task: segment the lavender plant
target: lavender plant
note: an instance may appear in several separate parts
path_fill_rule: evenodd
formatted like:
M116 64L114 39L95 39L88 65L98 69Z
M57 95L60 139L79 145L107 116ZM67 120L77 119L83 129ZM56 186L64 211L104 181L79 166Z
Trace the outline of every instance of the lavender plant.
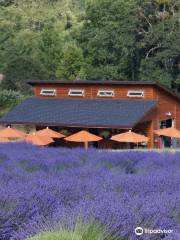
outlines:
M74 226L68 227L64 227L60 226L55 228L50 231L45 231L38 234L28 239L31 240L79 240L116 240L120 239L118 237L109 235L104 227L99 225L97 222L84 223L80 221L78 221Z
M134 152L116 152L98 151L94 149L85 150L80 148L75 149L53 148L41 148L23 143L0 144L0 240L24 240L44 232L52 231L56 225L62 224L68 228L74 226L80 217L88 226L89 221L94 221L105 227L109 235L116 236L121 240L134 240L138 239L143 240L178 239L180 229L180 153ZM174 233L168 234L145 234L137 238L133 230L138 226L143 228L152 229L172 229Z

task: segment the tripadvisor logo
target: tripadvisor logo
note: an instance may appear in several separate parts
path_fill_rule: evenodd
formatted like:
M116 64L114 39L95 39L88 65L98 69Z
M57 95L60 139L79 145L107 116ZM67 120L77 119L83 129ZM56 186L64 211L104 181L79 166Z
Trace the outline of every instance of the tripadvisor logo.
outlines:
M135 234L138 236L140 236L144 234L168 234L173 233L173 230L171 229L148 229L144 228L144 229L141 227L136 227L135 230Z
M139 227L136 227L135 230L135 234L139 236L141 236L144 232L143 228Z

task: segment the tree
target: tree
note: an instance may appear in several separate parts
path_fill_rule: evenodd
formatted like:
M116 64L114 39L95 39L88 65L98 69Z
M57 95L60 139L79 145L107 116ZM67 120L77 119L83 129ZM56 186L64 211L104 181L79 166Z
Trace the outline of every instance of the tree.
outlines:
M5 76L5 77L2 82L2 87L5 89L12 89L17 91L21 91L23 93L28 94L30 90L28 86L26 81L28 80L37 79L41 79L45 78L46 72L42 65L38 62L31 58L26 56L27 57L15 56L6 66L6 67L3 72Z
M88 5L86 9L84 25L81 31L78 39L83 49L86 60L89 65L88 78L92 79L127 80L133 80L136 78L137 66L138 57L136 57L136 23L137 25L136 16L136 8L135 1L127 0L129 1L117 0L113 1L109 0L99 0L95 1L91 1Z
M121 80L144 81L151 80L162 83L170 87L180 93L180 79L179 75L180 61L179 17L180 1L174 0L156 0L152 1L146 0L65 0L5 0L0 0L0 72L6 75L2 85L7 88L14 88L25 91L25 80L30 78L39 79L46 79L63 78L68 79L115 80Z
M84 61L82 50L79 48L74 44L69 44L65 46L63 51L62 58L58 66L56 74L57 78L63 79L74 80L80 79L81 80L85 80L86 78L86 67Z
M24 93L28 92L28 88L25 80L34 79L43 79L46 75L46 70L40 61L39 56L39 50L38 46L39 38L39 34L32 32L28 30L23 30L19 31L17 35L9 27L9 30L5 31L3 36L4 41L3 48L0 48L1 64L0 63L1 68L1 72L3 73L5 77L3 81L2 80L2 85L5 89L9 89L18 90Z
M20 0L8 1L1 1L0 8L0 73L4 73L5 77L2 84L5 89L17 89L24 92L27 92L26 83L26 79L54 79L56 76L56 72L62 57L64 44L73 40L69 35L70 32L76 23L76 11L82 11L81 0L78 0L77 4L72 0L26 0L28 1Z
M139 43L139 48L141 51L141 59L140 76L140 80L151 80L162 83L174 89L178 90L178 77L180 62L180 50L179 25L179 9L180 5L178 1L170 0L157 0L153 2L149 1L139 1L139 18L141 23L141 27L139 31L142 36L141 40Z
M19 92L11 90L6 90L0 89L0 116L2 116L9 111L14 107L25 99L25 96L24 96Z
M55 79L56 77L56 73L57 67L61 59L62 55L62 46L63 46L62 42L63 36L60 35L53 25L53 23L50 23L46 26L45 26L43 31L41 35L41 39L39 44L40 54L40 60L44 67L47 71L46 79Z

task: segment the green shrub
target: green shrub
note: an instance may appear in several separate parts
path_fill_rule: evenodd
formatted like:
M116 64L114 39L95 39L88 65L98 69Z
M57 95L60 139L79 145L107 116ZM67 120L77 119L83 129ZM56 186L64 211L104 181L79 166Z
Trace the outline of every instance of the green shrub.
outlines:
M110 134L110 131L106 130L103 131L99 134L105 139L109 138Z
M20 92L11 90L0 90L0 104L1 106L5 106L6 107L11 106L18 103L20 101L24 99L24 97Z
M14 107L15 106L21 102L25 99L25 96L20 93L21 92L10 90L4 90L0 89L0 116L4 114Z

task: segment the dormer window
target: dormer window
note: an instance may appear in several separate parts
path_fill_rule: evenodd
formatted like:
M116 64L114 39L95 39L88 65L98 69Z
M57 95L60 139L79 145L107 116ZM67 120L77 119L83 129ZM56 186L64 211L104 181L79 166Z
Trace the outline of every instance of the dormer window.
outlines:
M128 97L137 98L143 98L144 96L144 91L140 91L132 90L130 91L128 91L127 95Z
M40 95L45 96L56 96L56 89L41 89Z
M114 95L114 91L110 90L99 90L97 94L97 96L102 97L113 97Z
M76 89L70 89L68 95L70 96L72 96L77 97L75 96L79 97L83 97L84 95L84 90Z

